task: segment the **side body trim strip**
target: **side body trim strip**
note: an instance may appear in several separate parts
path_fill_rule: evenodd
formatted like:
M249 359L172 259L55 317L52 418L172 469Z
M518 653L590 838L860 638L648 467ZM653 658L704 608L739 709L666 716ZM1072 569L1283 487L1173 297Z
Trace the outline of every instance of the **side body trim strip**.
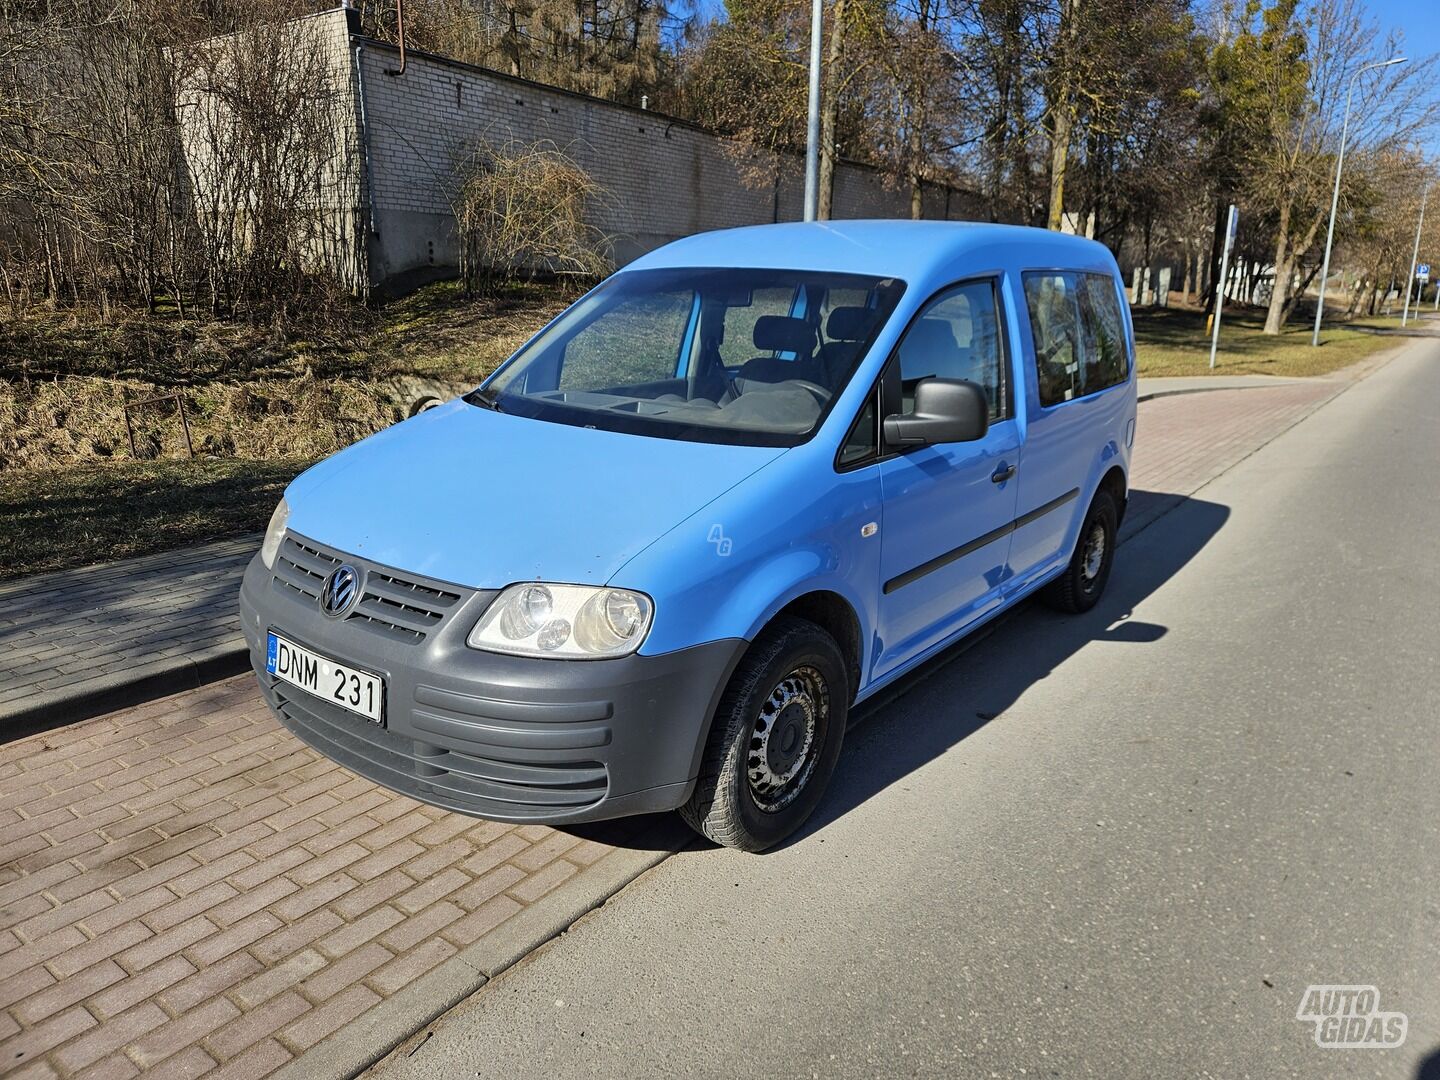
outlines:
M1029 511L1005 525L986 533L911 569L885 582L882 592L887 595L989 544L994 542L1056 510L1078 497L1080 489L1076 488Z

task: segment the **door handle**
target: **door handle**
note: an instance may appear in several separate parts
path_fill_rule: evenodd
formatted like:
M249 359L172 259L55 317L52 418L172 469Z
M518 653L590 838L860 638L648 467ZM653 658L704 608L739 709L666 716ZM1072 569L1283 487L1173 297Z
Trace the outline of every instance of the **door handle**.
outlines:
M998 484L1002 483L1012 478L1017 471L1015 465L1001 464L991 476L992 482Z

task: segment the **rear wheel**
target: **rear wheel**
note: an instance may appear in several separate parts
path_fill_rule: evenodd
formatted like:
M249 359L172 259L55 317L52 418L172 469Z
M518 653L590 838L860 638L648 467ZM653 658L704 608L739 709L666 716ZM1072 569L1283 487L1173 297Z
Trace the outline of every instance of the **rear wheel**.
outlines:
M756 853L779 843L803 824L820 800L838 759L847 719L849 680L842 654L832 637L814 623L786 616L773 622L755 641L732 676L717 709L694 793L680 812L688 824L716 843Z
M1069 613L1082 613L1093 608L1103 594L1113 563L1116 540L1118 513L1113 497L1103 489L1095 495L1081 528L1072 558L1064 573L1044 590L1043 597L1053 608Z

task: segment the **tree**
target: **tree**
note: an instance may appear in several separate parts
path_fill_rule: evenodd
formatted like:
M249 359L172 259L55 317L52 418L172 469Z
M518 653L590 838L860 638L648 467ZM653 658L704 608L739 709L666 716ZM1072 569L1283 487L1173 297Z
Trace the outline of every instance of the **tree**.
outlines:
M1355 93L1347 141L1350 154L1362 155L1400 144L1433 125L1440 114L1427 89L1434 72L1433 61L1415 60L1408 65L1363 72L1366 67L1393 56L1393 41L1383 40L1357 0L1318 0L1302 13L1294 0L1278 0L1263 13L1256 68L1265 104L1258 152L1246 174L1245 185L1252 205L1271 222L1274 235L1274 276L1265 325L1266 334L1279 334L1300 295L1318 270L1317 260L1294 288L1306 259L1314 254L1329 211L1329 196L1344 123L1348 87L1355 81ZM1356 173L1345 174L1347 199L1357 194Z
M405 31L408 44L472 64L637 106L646 97L657 99L671 92L674 72L667 40L683 39L693 29L697 14L690 0L472 0L405 0ZM364 26L382 39L393 41L398 37L398 0L363 0L359 5Z

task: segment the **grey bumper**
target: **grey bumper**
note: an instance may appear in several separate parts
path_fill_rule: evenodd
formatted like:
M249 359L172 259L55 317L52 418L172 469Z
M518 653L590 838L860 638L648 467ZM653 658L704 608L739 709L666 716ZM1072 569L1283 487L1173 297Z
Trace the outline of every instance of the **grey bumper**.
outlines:
M285 727L311 746L360 775L423 802L499 821L565 823L674 809L689 797L719 695L748 643L742 640L718 641L663 655L596 661L541 660L482 652L465 646L465 637L496 593L475 591L383 567L305 540L288 536L272 573L255 557L245 572L240 597L241 624L264 697ZM268 630L343 663L383 676L386 687L383 726L275 679L264 670ZM343 560L361 570L363 598L347 619L323 615L317 599L327 568Z

